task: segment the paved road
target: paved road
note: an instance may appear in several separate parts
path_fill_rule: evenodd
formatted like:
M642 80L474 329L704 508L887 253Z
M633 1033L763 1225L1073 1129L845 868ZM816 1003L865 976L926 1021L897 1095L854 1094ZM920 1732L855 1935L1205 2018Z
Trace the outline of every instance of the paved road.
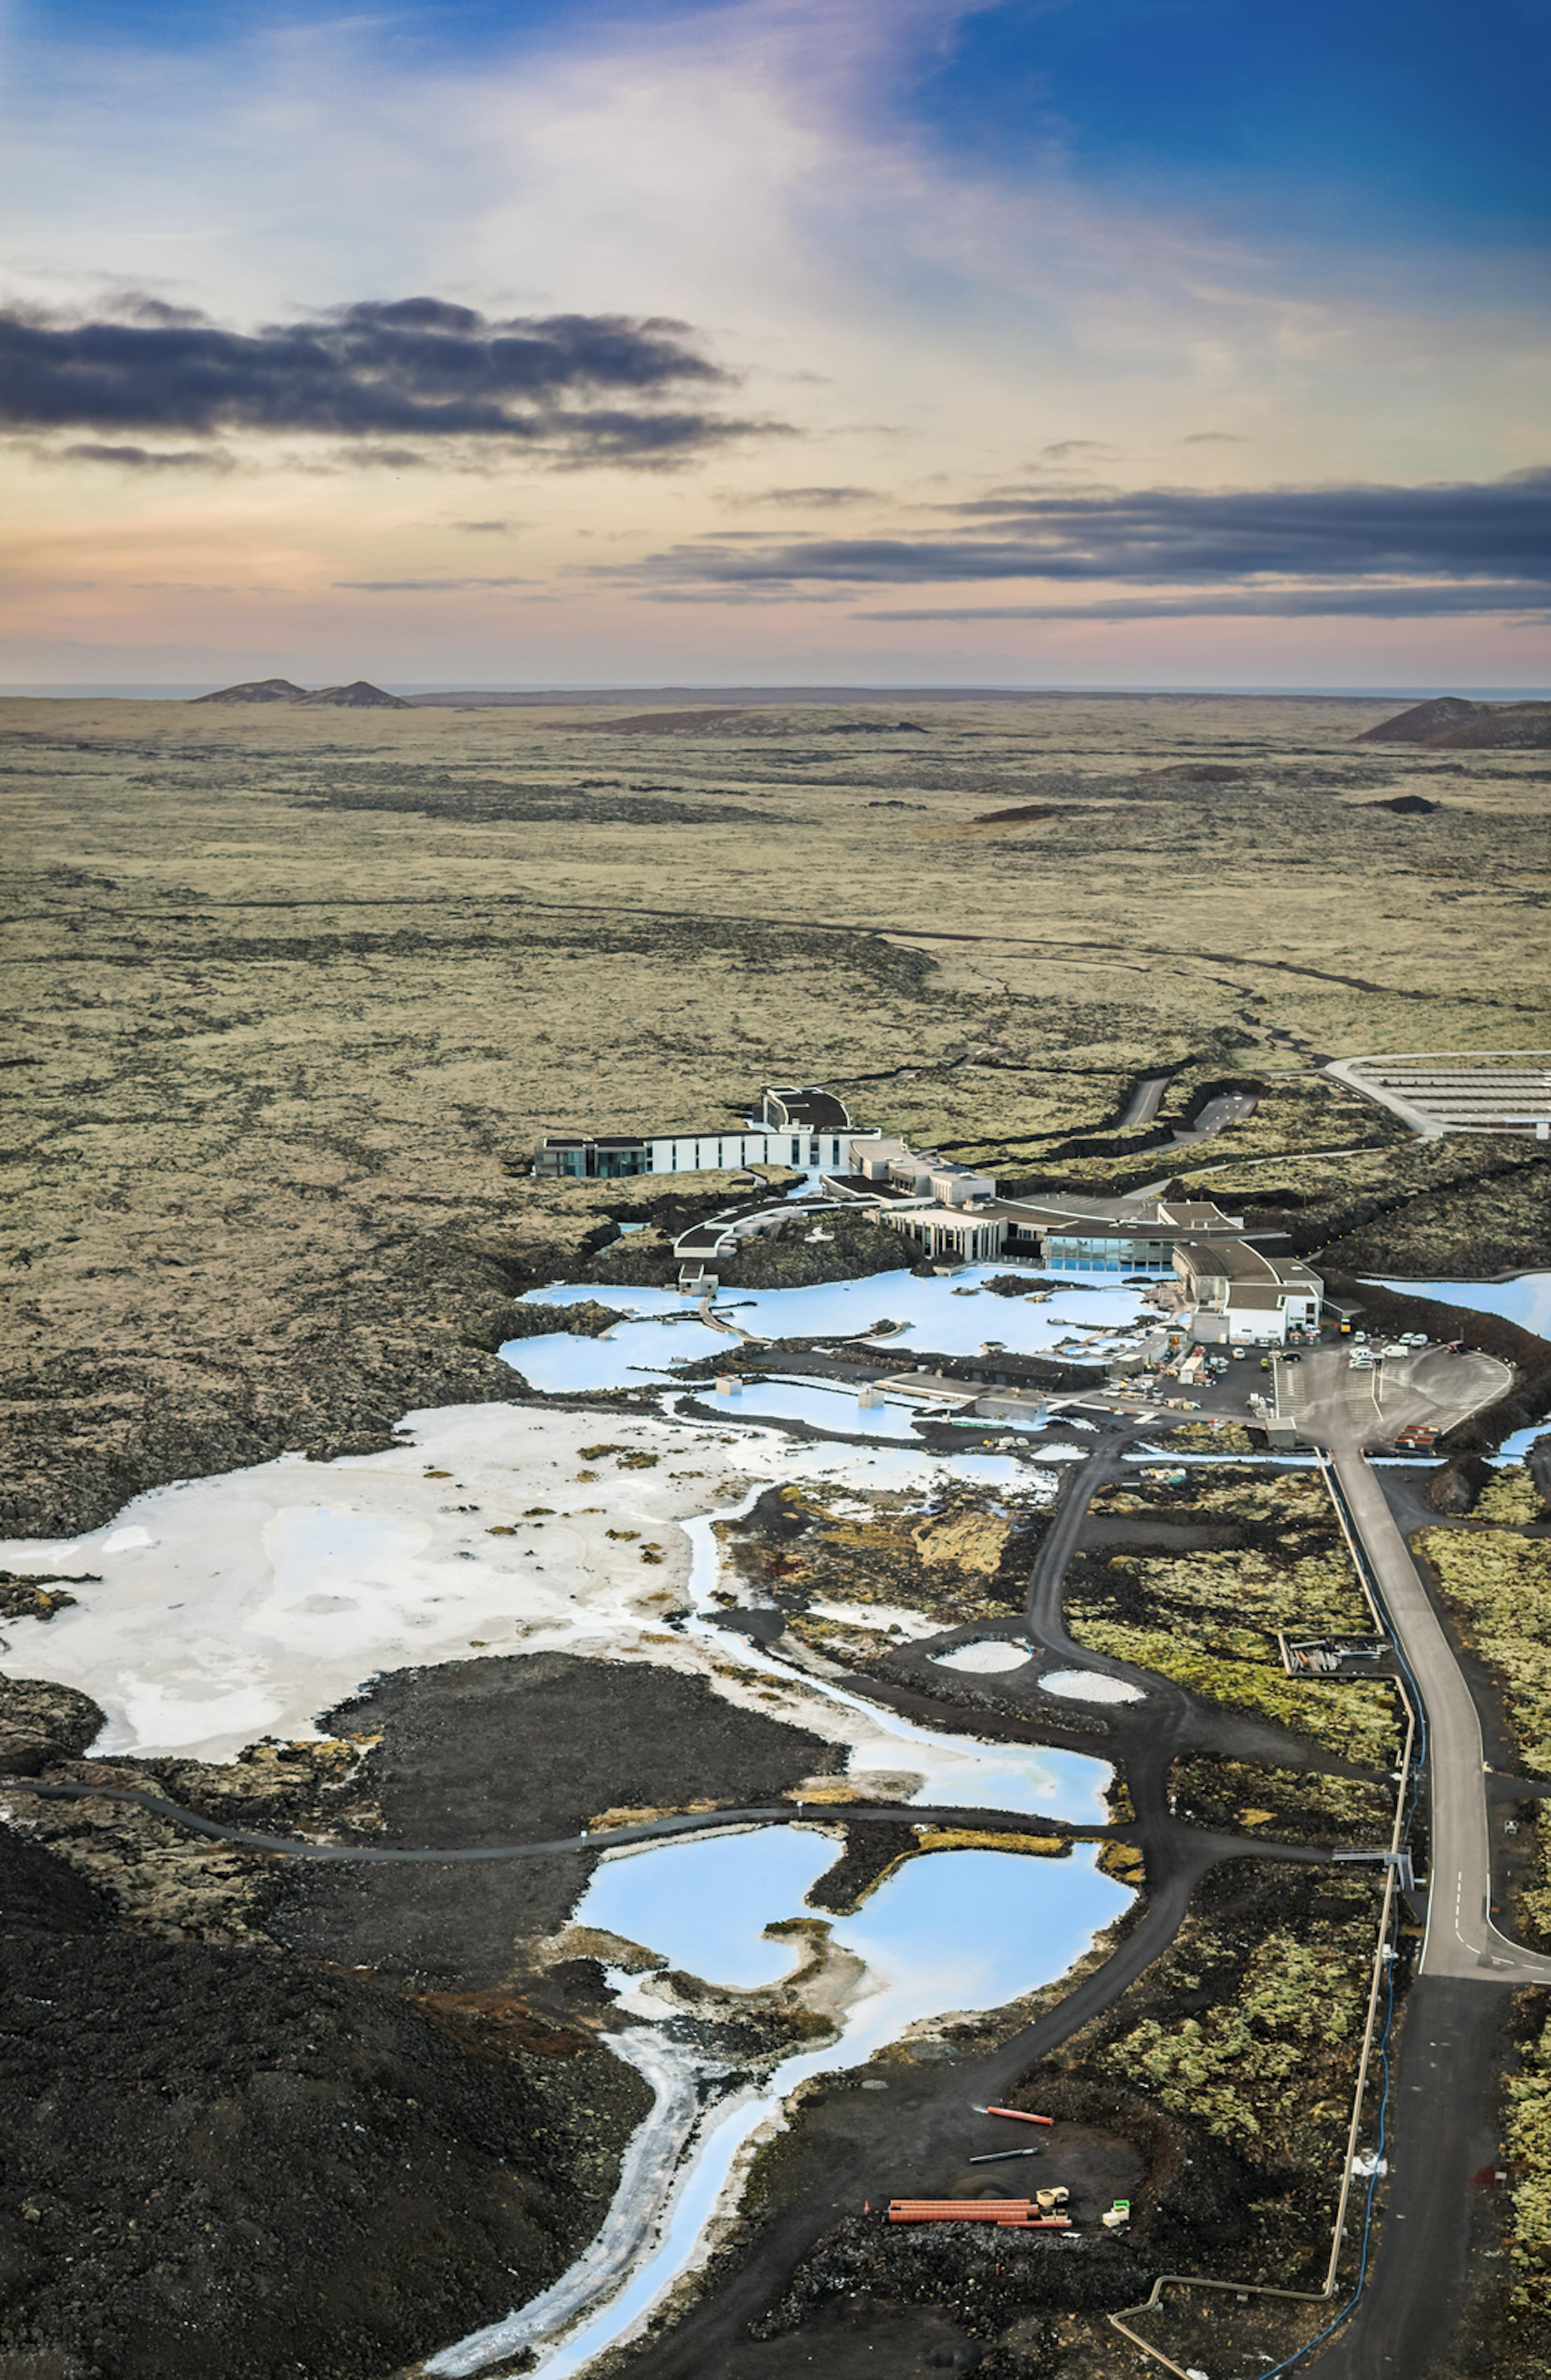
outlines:
M1501 2252L1486 2187L1501 2162L1500 2075L1506 2046L1498 2032L1512 2004L1502 1995L1480 1991L1473 1977L1419 1977L1409 1992L1387 2122L1386 2153L1389 2169L1376 2262L1353 2319L1314 2365L1319 2380L1418 2380L1418 2375L1467 2369L1465 2356L1449 2351L1472 2291L1483 2281L1482 2255Z
M1520 1949L1491 1924L1491 1871L1484 1745L1478 1714L1463 1674L1363 1450L1411 1420L1445 1427L1502 1394L1508 1367L1484 1355L1454 1356L1436 1349L1385 1366L1387 1378L1351 1371L1344 1350L1308 1355L1297 1368L1280 1366L1282 1411L1295 1418L1301 1433L1329 1448L1347 1505L1424 1707L1431 1836L1428 1919L1420 1973L1516 1984L1551 1982L1551 1959Z
M1143 1079L1135 1088L1131 1102L1115 1129L1121 1131L1141 1128L1154 1121L1163 1096L1172 1079L1169 1075Z
M932 1824L1045 1836L1058 1834L1075 1841L1130 1840L1135 1830L1119 1826L1075 1826L1059 1819L991 1808L872 1802L787 1803L665 1816L631 1825L539 1841L474 1848L392 1848L357 1843L321 1842L250 1830L210 1820L151 1791L93 1784L58 1783L0 1778L0 1793L25 1793L44 1799L104 1800L137 1807L202 1837L309 1861L354 1864L464 1864L533 1859L582 1851L594 1852L673 1836L703 1834L722 1828L854 1822ZM1293 1860L1327 1856L1294 1846L1266 1845L1234 1837L1202 1835L1214 1856L1231 1856L1247 1850Z
M1206 1141L1251 1115L1258 1105L1257 1097L1246 1094L1222 1094L1209 1100L1202 1110L1194 1127L1175 1130L1173 1137L1175 1147L1185 1147Z

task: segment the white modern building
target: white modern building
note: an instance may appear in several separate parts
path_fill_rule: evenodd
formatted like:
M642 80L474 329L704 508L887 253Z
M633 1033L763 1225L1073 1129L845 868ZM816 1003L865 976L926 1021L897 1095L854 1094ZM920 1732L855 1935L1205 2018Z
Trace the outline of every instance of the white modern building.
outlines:
M875 1143L879 1135L856 1129L842 1100L823 1089L772 1086L764 1092L760 1114L712 1128L694 1127L647 1135L546 1137L536 1146L532 1171L540 1178L615 1179L643 1175L742 1170L756 1166L838 1171L849 1161L851 1148Z
M1325 1284L1299 1259L1269 1256L1248 1241L1185 1240L1174 1248L1173 1267L1191 1313L1190 1336L1199 1342L1284 1343L1291 1331L1318 1329Z

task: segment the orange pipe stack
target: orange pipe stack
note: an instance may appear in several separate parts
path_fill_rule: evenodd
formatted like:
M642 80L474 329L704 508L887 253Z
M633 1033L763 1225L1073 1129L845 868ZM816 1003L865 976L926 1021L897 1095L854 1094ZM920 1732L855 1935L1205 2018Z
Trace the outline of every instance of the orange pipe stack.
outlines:
M888 2219L891 2223L980 2222L1004 2228L1052 2229L1071 2228L1070 2218L1064 2216L1044 2216L1037 2214L1034 2203L1028 2200L896 2200L890 2203Z

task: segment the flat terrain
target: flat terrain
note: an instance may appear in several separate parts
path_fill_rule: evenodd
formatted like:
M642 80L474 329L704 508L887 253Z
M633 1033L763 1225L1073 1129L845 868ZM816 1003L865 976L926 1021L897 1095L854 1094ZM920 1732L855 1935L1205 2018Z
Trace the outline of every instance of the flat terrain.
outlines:
M1358 700L1148 698L925 701L565 706L306 713L129 702L0 702L12 970L5 1275L14 1296L0 1387L6 1529L51 1536L99 1522L140 1486L301 1449L375 1446L405 1408L494 1395L502 1301L537 1255L569 1246L633 1195L535 1191L516 1178L539 1133L718 1121L773 1076L844 1084L859 1116L1047 1181L1134 1181L1170 1168L1170 1134L1222 1083L1263 1086L1257 1112L1194 1160L1247 1163L1253 1191L1267 1156L1364 1147L1369 1159L1277 1171L1272 1187L1341 1201L1371 1179L1366 1214L1392 1205L1383 1161L1404 1128L1310 1070L1319 1059L1395 1048L1545 1045L1551 1031L1545 929L1551 779L1534 753L1437 753L1354 741L1387 707ZM1451 1214L1499 1149L1515 1179L1492 1189L1504 1261L1533 1261L1547 1216L1515 1172L1533 1152L1496 1141L1411 1160L1421 1203L1449 1180ZM1140 1077L1172 1074L1158 1119L1121 1133ZM1380 805L1419 788L1437 808L1402 816Z

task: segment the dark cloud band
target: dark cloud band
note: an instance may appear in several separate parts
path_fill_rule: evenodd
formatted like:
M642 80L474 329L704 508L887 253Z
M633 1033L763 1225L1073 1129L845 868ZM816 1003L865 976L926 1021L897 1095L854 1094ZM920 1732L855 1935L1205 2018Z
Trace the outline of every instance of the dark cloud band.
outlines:
M1012 491L951 508L955 527L920 536L854 539L729 533L669 549L625 572L657 598L790 596L831 600L836 589L1011 583L1159 590L1099 597L1091 604L867 613L875 618L1145 617L1236 613L1350 612L1380 615L1539 608L1551 597L1551 468L1487 482L1428 486L1060 492Z
M773 425L733 420L683 399L726 385L729 376L696 350L686 324L668 319L573 315L492 321L470 309L430 298L346 306L325 317L239 333L148 299L134 302L127 319L76 321L0 310L0 432L27 435L89 431L102 443L77 445L77 457L152 465L160 458L131 443L142 435L213 438L224 433L314 434L352 443L411 437L440 451L451 442L551 451L567 461L668 463Z
M1484 613L1516 615L1539 624L1551 617L1551 585L1519 581L1429 586L1358 586L1276 589L1232 589L1180 596L1135 597L1069 604L971 605L858 610L853 616L874 622L1117 622L1181 618L1363 616L1399 619Z

